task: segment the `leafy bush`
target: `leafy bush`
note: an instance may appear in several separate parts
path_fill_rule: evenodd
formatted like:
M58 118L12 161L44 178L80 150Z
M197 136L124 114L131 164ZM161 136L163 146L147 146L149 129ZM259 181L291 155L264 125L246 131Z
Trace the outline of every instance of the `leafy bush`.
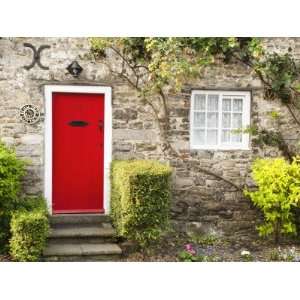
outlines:
M139 245L144 246L150 242L158 239L162 231L167 228L169 215L170 199L170 181L171 171L170 167L164 165L158 162L142 160L136 161L115 161L112 165L112 190L111 213L113 222L119 236L126 237L139 243Z
M9 225L11 217L12 212L18 207L20 200L21 180L25 173L25 162L17 158L14 150L7 147L4 144L0 143L0 229L0 249L3 250L9 238Z
M33 199L35 198L30 198L23 202L26 203L23 209L20 209L18 212L14 213L11 222L11 229L12 237L10 241L10 253L13 259L17 261L37 261L41 255L46 242L49 230L49 224L45 202L43 198Z
M255 161L252 167L252 175L258 187L257 191L252 192L248 191L245 191L245 195L249 196L254 204L256 206L261 209L264 215L264 224L258 226L259 234L262 236L267 236L274 233L275 242L278 242L281 234L296 234L295 217L294 208L299 207L300 193L300 158L298 157L293 159L293 163L289 163L282 158L270 159L260 159Z
M41 196L26 196L19 202L18 206L18 210L28 211L39 210L45 214L46 215L48 215L48 210L45 198L44 198Z

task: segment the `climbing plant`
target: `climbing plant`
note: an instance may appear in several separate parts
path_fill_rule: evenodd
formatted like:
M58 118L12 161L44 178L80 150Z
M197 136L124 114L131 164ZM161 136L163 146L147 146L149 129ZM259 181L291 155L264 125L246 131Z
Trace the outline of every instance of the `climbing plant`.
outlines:
M174 150L168 139L169 123L169 116L168 95L173 92L178 92L188 80L200 76L204 69L213 64L221 62L225 64L240 63L244 65L257 75L263 84L266 98L279 100L288 109L296 124L300 125L296 112L300 105L299 97L300 91L299 75L300 69L292 56L291 49L286 53L269 53L265 51L260 39L247 37L210 38L158 37L137 37L135 38L90 38L91 50L95 58L106 64L112 74L122 78L139 93L141 101L150 106L158 122L163 142L162 149L166 154L180 156L178 152ZM263 128L256 130L257 140L270 145L276 144L291 159L291 154L279 130L275 132L270 132ZM238 190L242 190L232 182L208 170L202 169L201 171L219 178L234 186Z

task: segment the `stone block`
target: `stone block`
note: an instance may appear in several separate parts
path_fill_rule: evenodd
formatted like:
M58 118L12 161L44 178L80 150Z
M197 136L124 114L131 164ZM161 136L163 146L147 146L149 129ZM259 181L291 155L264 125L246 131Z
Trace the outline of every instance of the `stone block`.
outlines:
M125 143L119 142L121 143L114 143L114 151L121 152L129 152L133 150L133 147L131 143Z
M1 140L2 142L9 146L11 146L15 144L15 139L12 137L2 137Z
M190 187L194 185L194 180L191 178L180 177L176 176L175 183L177 188L183 188Z
M157 145L148 143L136 143L136 151L140 152L141 151L155 151L157 149Z
M136 141L156 141L160 138L159 137L156 131L152 130L142 130L120 129L117 129L113 130L113 138L115 141L120 140L124 140L129 141L127 140Z
M43 136L42 135L32 134L30 135L25 135L21 137L20 142L23 144L28 145L32 145L41 144L43 140Z

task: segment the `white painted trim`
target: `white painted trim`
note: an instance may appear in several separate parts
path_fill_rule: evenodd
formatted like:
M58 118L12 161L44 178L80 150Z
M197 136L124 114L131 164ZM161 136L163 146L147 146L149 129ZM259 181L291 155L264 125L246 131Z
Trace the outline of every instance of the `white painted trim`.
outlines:
M190 116L190 149L201 150L250 150L249 135L248 133L242 133L242 143L238 143L222 144L220 143L221 121L221 112L222 114L221 105L221 101L219 101L219 108L218 141L218 145L198 145L194 143L193 131L194 125L194 109L193 111L195 95L201 93L208 95L211 94L218 94L221 100L223 96L239 96L243 97L242 125L243 129L250 125L250 111L251 95L250 91L229 91L207 90L193 90L191 95Z
M46 199L50 214L52 214L52 93L56 92L75 93L87 93L104 94L105 103L104 104L105 109L104 116L105 116L104 125L105 130L104 133L104 188L104 213L109 215L110 209L110 168L112 157L112 94L111 87L95 86L83 86L61 85L47 85L44 87L45 107L44 152L44 196Z

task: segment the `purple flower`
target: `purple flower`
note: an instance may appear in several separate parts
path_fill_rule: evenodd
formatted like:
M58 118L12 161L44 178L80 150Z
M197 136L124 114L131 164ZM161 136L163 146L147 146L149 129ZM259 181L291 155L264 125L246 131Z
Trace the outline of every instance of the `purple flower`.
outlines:
M211 256L213 253L213 247L212 246L208 246L206 250L208 256Z

